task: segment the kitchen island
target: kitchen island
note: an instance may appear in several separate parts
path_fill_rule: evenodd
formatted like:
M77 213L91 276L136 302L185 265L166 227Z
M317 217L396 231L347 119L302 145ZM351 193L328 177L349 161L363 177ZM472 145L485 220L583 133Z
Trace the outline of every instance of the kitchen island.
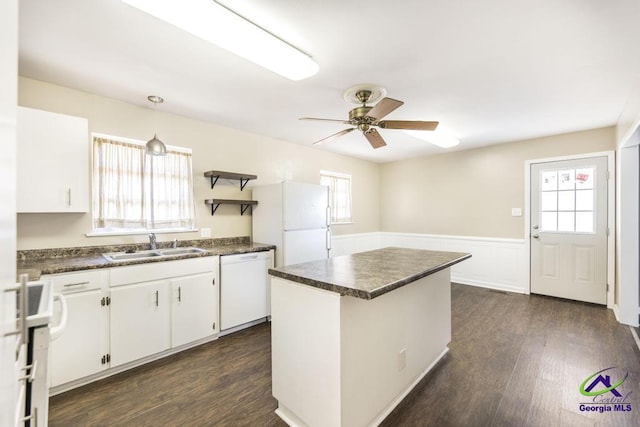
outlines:
M384 248L377 250L271 269L272 357L272 392L278 403L277 414L291 426L359 426L378 425L447 352L451 336L451 311L450 266L469 258L471 254L399 248Z

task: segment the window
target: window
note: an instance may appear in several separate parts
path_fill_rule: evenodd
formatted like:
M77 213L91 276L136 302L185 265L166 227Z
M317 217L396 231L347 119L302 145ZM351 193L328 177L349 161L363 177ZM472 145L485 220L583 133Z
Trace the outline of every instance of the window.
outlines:
M326 171L320 171L320 184L329 186L329 202L331 210L331 224L347 223L351 223L352 219L351 206L352 206L351 191L351 175Z
M93 135L93 210L93 232L98 233L138 232L165 230L192 230L195 226L195 211L193 195L192 150L167 146L167 156L158 157L145 154L145 142L98 135Z
M541 182L541 214L540 223L542 231L573 232L590 233L594 232L594 222L595 204L594 183L595 167L592 168L542 171L540 176Z

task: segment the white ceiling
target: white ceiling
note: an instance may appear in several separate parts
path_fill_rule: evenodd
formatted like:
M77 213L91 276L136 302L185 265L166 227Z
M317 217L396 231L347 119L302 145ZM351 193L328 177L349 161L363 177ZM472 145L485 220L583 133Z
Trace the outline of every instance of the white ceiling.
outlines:
M343 90L358 83L375 83L387 88L387 96L406 102L386 118L405 120L437 120L461 140L458 150L492 144L614 125L631 90L640 79L640 0L404 0L322 0L227 0L226 5L312 56L319 65L318 75L294 83L116 0L20 0L19 74L152 108L146 95L164 96L163 110L311 147L312 142L345 128L342 124L298 121L304 116L344 119L352 106L342 99ZM374 151L359 132L314 147L378 162L446 151L397 130L380 130L389 145Z

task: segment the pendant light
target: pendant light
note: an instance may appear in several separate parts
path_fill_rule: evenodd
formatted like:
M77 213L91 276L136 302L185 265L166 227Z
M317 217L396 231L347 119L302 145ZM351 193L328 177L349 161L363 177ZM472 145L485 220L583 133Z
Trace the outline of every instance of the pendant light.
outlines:
M145 152L149 155L160 156L164 156L167 154L165 145L161 140L157 138L157 105L164 102L163 97L157 96L148 96L148 100L154 103L155 128L154 137L147 142L145 148Z

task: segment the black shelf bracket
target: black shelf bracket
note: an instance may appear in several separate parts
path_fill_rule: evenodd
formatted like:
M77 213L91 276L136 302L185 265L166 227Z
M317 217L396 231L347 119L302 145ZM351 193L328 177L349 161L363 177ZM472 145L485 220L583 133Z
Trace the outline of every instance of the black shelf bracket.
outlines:
M212 190L220 177L219 175L217 176L211 176L210 178L211 184L211 188Z
M243 216L248 210L251 214L253 211L253 206L258 204L258 201L248 200L222 199L207 199L204 203L211 206L211 215L213 216L221 204L236 205L240 205L240 212Z
M251 207L251 214L252 212L252 204L242 204L240 205L241 209L241 217L245 213L247 209Z
M241 191L244 189L248 182L249 182L250 178L245 178L247 179L241 178L239 179L240 183L240 187Z

